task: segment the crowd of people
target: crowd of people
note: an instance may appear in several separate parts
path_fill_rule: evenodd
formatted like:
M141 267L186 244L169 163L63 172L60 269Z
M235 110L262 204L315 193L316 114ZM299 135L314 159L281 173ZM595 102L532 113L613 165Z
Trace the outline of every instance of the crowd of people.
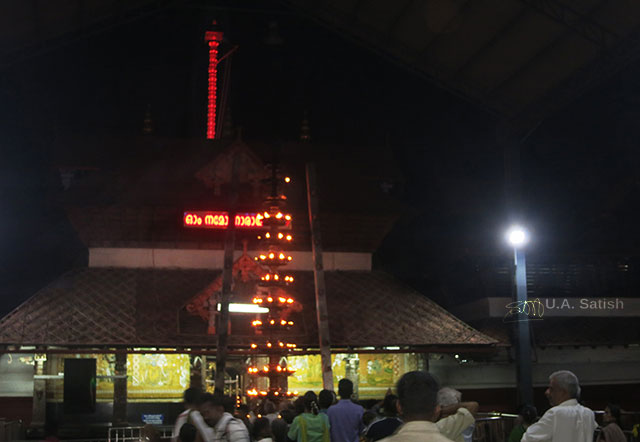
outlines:
M265 399L251 409L246 405L236 406L235 398L226 397L220 392L203 394L193 387L185 391L184 398L185 411L176 419L172 442L413 442L471 442L479 406L477 402L463 402L459 391L448 387L441 388L429 372L415 371L404 374L397 383L395 395L389 392L382 402L367 410L352 400L354 384L348 379L341 379L338 385L338 395L329 390L322 390L318 395L310 390L294 401ZM549 386L546 392L551 408L538 419L536 410L531 404L521 408L519 421L508 438L508 442L524 441L589 442L627 442L620 426L620 408L614 405L608 406L603 421L605 425L598 431L593 411L579 403L580 387L577 376L568 371L558 371L549 376Z

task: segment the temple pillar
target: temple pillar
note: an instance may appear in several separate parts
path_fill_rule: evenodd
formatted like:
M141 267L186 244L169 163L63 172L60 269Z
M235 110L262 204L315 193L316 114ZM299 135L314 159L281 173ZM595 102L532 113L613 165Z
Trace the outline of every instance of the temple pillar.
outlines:
M359 359L358 354L348 354L346 359L345 374L345 378L350 379L353 383L354 399L358 399L359 383L359 373L358 375L359 367Z
M115 368L114 372L115 376L113 380L114 389L113 400L113 415L112 422L114 426L121 426L126 425L127 421L127 352L119 352L115 354Z
M45 373L46 354L34 354L34 387L31 425L37 427L41 427L45 425L46 419L46 379L41 378Z
M204 385L206 378L206 360L205 356L190 355L190 388L197 388L204 391Z
M288 376L284 373L270 377L269 378L269 387L279 388L283 391L288 391ZM280 361L283 355L269 355L269 366L275 366L280 365Z
M422 371L428 372L429 370L429 353L418 353L416 354L417 360L417 370Z

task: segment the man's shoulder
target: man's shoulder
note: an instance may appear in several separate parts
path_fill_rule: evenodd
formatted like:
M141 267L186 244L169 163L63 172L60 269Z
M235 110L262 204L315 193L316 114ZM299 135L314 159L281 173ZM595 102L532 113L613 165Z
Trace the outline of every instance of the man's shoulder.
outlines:
M245 424L241 420L231 416L227 421L225 426L224 433L229 441L240 441L249 440L249 435L248 430Z
M342 403L345 408L353 410L360 412L360 411L364 412L364 408L360 405L356 403L351 400L341 400L338 404Z
M230 433L239 431L248 432L247 428L243 421L233 416L229 413L225 412L219 422L216 426L216 430L222 434L226 433Z
M453 442L441 434L437 433L427 433L419 435L414 434L410 435L404 435L401 433L396 433L396 434L380 439L375 442Z

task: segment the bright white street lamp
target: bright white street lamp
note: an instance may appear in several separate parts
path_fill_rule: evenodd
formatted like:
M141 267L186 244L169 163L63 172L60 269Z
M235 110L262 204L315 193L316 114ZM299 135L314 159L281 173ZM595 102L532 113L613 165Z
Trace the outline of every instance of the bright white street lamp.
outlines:
M506 238L508 242L512 247L517 248L522 247L527 244L529 240L529 236L527 231L522 227L517 225L510 227L506 234Z

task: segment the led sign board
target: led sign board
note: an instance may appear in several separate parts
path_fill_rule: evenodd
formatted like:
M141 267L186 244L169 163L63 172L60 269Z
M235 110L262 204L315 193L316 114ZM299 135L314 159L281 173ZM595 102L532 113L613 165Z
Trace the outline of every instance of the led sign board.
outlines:
M198 228L223 229L227 227L229 223L229 217L228 212L220 211L186 211L183 215L183 227ZM257 213L238 213L235 217L235 228L263 228L262 219Z

